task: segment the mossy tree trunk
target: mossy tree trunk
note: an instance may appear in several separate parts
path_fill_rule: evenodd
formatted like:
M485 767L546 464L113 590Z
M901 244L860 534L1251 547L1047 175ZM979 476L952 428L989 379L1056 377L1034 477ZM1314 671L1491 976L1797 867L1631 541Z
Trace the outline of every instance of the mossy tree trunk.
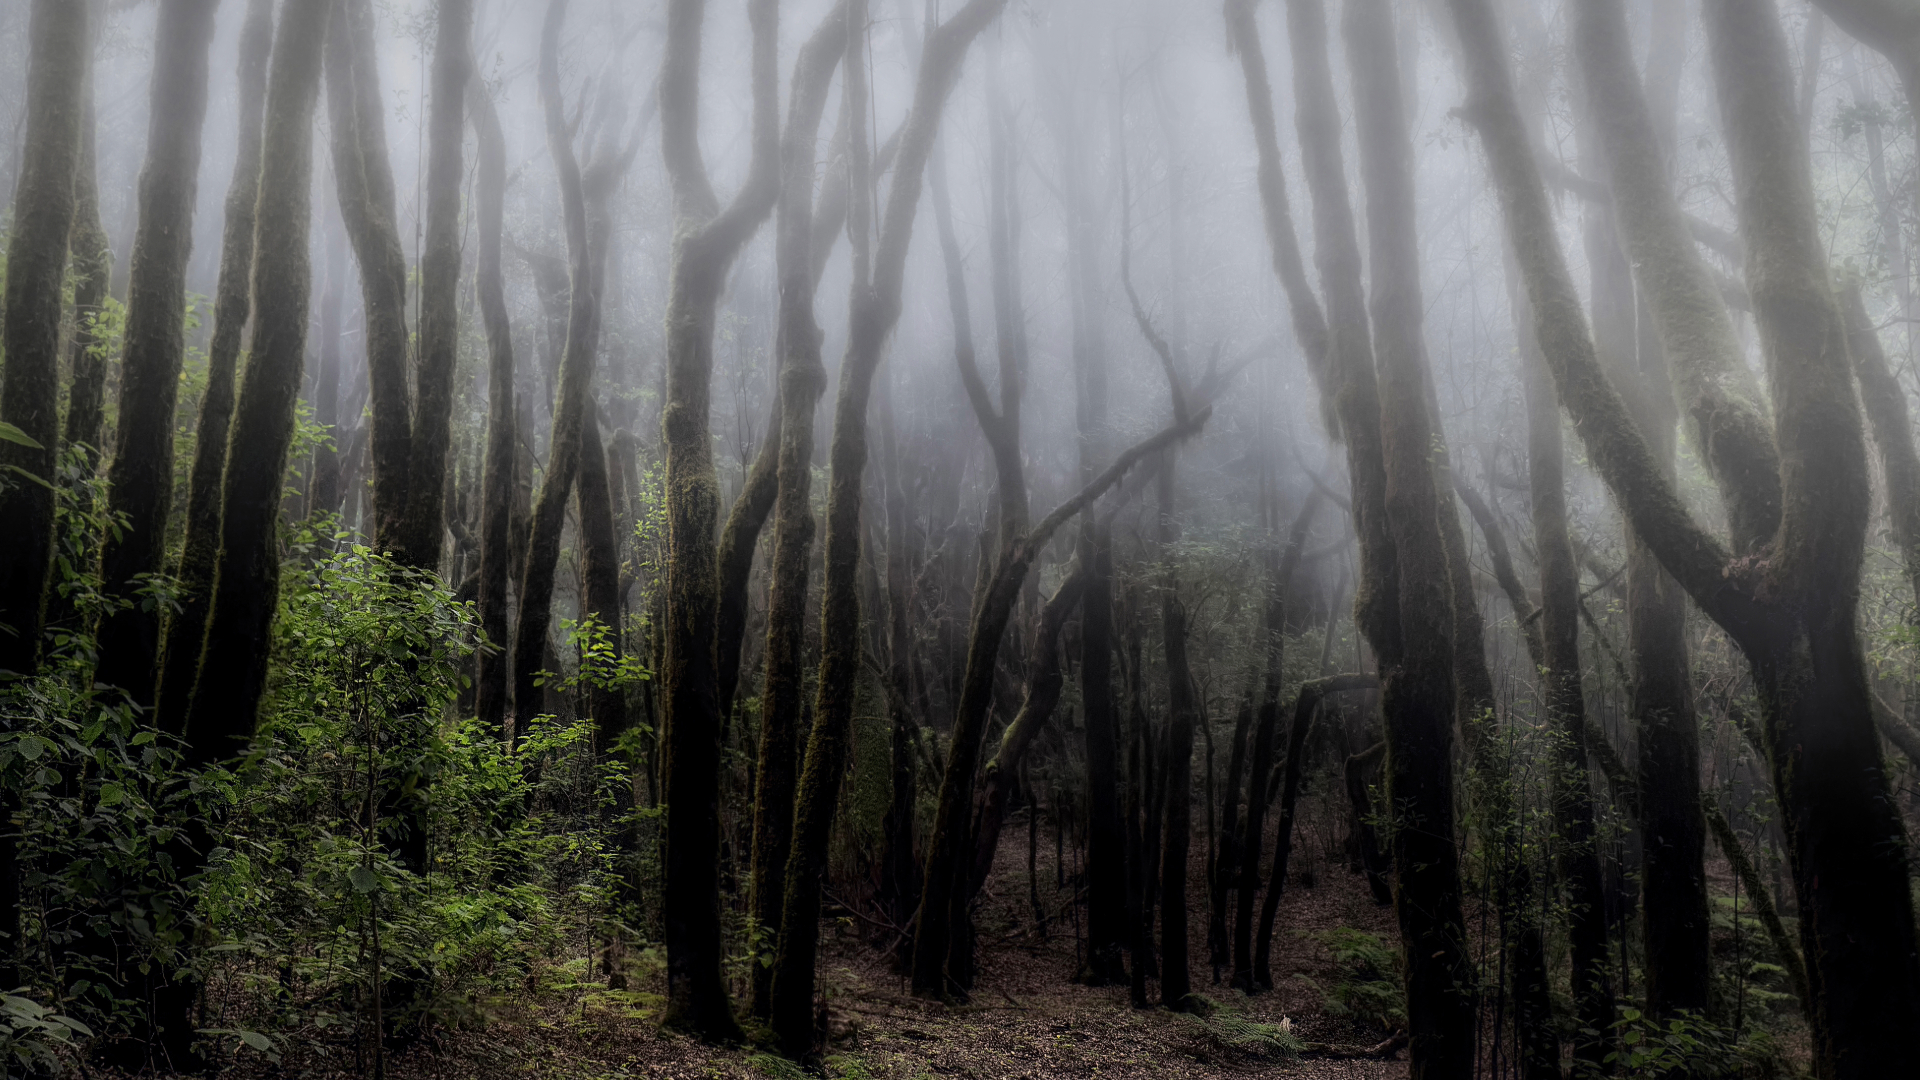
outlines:
M1593 463L1650 549L1705 613L1725 629L1749 659L1763 708L1777 797L1781 801L1815 1000L1815 1059L1823 1077L1883 1076L1905 1055L1900 1035L1920 1011L1920 966L1906 881L1904 829L1888 796L1854 619L1867 513L1865 452L1841 320L1815 227L1808 159L1800 133L1778 12L1764 0L1708 2L1706 22L1748 254L1747 274L1767 364L1782 471L1782 523L1770 549L1738 560L1690 518L1600 368L1558 243L1543 182L1525 137L1497 24L1488 0L1449 0L1465 53L1470 116L1478 126L1505 212L1507 231L1526 278L1541 347Z
M95 323L107 294L112 268L112 253L100 217L96 162L97 150L96 90L89 63L89 75L81 82L84 99L74 181L74 216L69 239L73 281L74 332L68 347L70 380L64 439L69 447L91 446L90 465L98 466L102 453L101 430L104 420L104 397L112 345L98 334ZM102 26L90 25L90 31L97 44Z
M166 623L156 717L162 729L178 734L184 730L199 669L220 541L224 472L241 349L252 311L252 279L268 70L274 41L273 0L250 0L242 30L237 74L239 117L235 164L226 199L221 261L214 307L214 328L208 351L207 384L200 404L194 457L190 474L185 537L177 575L182 594L179 608Z
M479 622L492 647L478 654L476 677L476 715L490 730L503 731L509 688L511 528L516 437L515 358L505 293L501 256L506 175L506 146L497 111L478 73L472 74L465 89L477 143L475 186L476 247L476 290L488 348L487 385L488 411L481 491Z
M667 12L667 50L659 88L663 155L673 190L675 223L667 314L666 395L662 423L666 455L665 498L668 523L665 640L661 685L664 702L666 831L664 907L668 968L667 1024L709 1040L731 1041L740 1037L724 985L717 865L720 730L723 723L716 649L718 593L716 544L718 487L711 456L710 411L715 313L728 268L776 201L779 185L776 45L777 5L769 0L751 2L753 95L752 158L747 181L724 210L713 192L698 142L698 97L704 0L671 0Z
M58 0L35 0L28 28L29 63L22 166L15 193L15 224L8 242L4 318L0 331L4 370L0 372L0 418L38 445L0 439L0 466L9 472L0 483L0 517L9 522L9 539L0 552L0 669L26 675L36 671L54 540L54 481L58 437L58 351L64 277L74 205L74 178L79 159L90 45L89 5ZM0 837L0 931L8 934L0 974L16 986L20 915L20 885L14 836ZM9 793L0 808L10 817L17 797Z
M832 74L845 52L845 12L836 10L825 18L796 61L788 117L780 148L781 186L776 213L775 254L780 293L777 428L767 433L775 452L774 538L770 571L765 665L754 798L754 829L750 871L752 906L760 934L772 936L779 931L791 839L804 693L805 618L814 523L811 505L811 461L815 438L814 413L827 383L814 307L818 281L813 254L815 172L814 149ZM757 1017L771 1015L773 966L754 964L752 1010Z
M146 576L162 571L167 523L173 500L173 424L179 379L185 353L186 275L191 248L207 96L208 64L217 0L162 0L156 22L148 146L137 195L139 219L131 259L114 457L108 467L108 513L122 516L125 526L109 533L101 553L103 587L118 604L105 615L98 629L99 658L95 680L124 690L138 705L152 704L158 671L161 607L140 593Z

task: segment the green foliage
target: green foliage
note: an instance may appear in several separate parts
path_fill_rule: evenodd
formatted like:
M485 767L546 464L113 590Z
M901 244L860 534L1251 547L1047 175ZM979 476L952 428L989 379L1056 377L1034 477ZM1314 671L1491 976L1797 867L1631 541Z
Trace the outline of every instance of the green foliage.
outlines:
M1293 1059L1306 1049L1305 1044L1295 1036L1290 1018L1283 1018L1278 1024L1258 1021L1235 1009L1215 1006L1203 1016L1185 1016L1186 1020L1205 1038L1220 1049L1238 1055L1273 1060Z
M1377 935L1349 927L1338 927L1324 931L1306 932L1301 935L1320 943L1331 953L1337 973L1331 985L1325 987L1305 976L1299 977L1322 991L1325 1009L1334 1014L1372 1022L1387 1030L1406 1024L1406 1008L1398 949Z
M1631 1007L1623 1008L1613 1027L1619 1049L1607 1055L1605 1061L1615 1067L1615 1075L1631 1080L1651 1080L1664 1077L1710 1078L1759 1076L1772 1077L1788 1074L1781 1046L1765 1032L1736 1033L1692 1012L1661 1022Z
M29 992L23 988L13 993L0 993L0 1061L25 1073L50 1072L59 1067L61 1050L71 1046L74 1034L89 1038L94 1033L83 1022L56 1012L24 995Z
M747 1065L755 1072L772 1080L807 1080L808 1074L798 1065L776 1054L761 1052L747 1057Z

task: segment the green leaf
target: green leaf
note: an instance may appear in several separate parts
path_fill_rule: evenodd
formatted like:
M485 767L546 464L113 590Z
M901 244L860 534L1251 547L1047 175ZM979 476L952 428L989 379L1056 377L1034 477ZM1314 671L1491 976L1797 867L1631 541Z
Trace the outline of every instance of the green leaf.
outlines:
M235 1032L245 1044L254 1049L261 1052L269 1052L274 1048L271 1040L263 1034L256 1032L244 1030Z
M363 894L370 893L379 887L379 877L370 869L363 866L353 867L349 874L349 878L356 891Z
M51 745L47 740L39 736L29 734L21 737L18 742L18 751L23 759L27 761L36 761Z
M44 449L44 445L29 436L22 430L13 424L0 420L0 441L9 442L35 449Z
M124 801L126 793L123 785L117 782L105 782L101 788L99 806L103 808L116 805Z

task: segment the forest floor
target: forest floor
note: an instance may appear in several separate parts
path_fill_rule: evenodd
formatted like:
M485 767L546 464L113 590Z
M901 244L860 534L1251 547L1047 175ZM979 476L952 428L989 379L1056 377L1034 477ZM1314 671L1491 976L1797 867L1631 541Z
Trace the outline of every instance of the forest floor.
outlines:
M850 1080L918 1080L1068 1077L1198 1077L1272 1075L1348 1080L1387 1080L1407 1076L1404 1051L1390 1058L1365 1053L1394 1033L1328 1003L1345 974L1319 935L1343 928L1362 931L1397 949L1392 909L1374 904L1363 879L1332 858L1329 836L1317 836L1311 811L1304 819L1274 936L1274 991L1249 997L1213 981L1207 947L1208 905L1200 870L1208 852L1203 835L1194 836L1190 899L1191 967L1196 992L1218 1007L1209 1021L1159 1008L1134 1009L1124 986L1092 988L1071 981L1085 949L1077 926L1057 916L1045 936L1036 930L1028 869L1029 829L1023 811L1010 818L978 921L980 972L969 1004L945 1005L916 998L887 956L871 942L873 922L844 912L823 927L820 984L830 1015L825 1075ZM801 1075L794 1067L754 1046L717 1048L663 1032L653 1018L664 987L657 957L650 953L615 964L630 972L629 990L609 990L602 979L574 972L542 980L535 994L487 1003L484 1023L438 1036L388 1062L388 1075L400 1080L481 1077L618 1080L637 1078L790 1080ZM278 1067L242 1050L225 1077L348 1076L370 1074L369 1062L340 1059L294 1052ZM1051 825L1038 832L1036 868L1042 907L1076 914L1056 872ZM1281 1025L1307 1047L1299 1054L1276 1053L1263 1025Z

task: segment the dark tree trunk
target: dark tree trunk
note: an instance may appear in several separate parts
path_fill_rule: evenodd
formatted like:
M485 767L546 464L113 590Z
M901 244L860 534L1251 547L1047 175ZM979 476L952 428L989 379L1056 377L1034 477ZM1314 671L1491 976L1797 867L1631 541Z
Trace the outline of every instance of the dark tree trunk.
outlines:
M1187 651L1186 609L1177 596L1177 577L1171 550L1179 538L1174 516L1174 454L1167 453L1159 479L1159 538L1165 562L1161 601L1162 634L1167 666L1169 719L1165 843L1161 858L1161 1002L1166 1007L1183 1011L1192 1009L1186 890L1191 833L1191 778L1194 729L1198 708Z
M601 442L595 409L589 404L583 415L576 494L580 536L582 592L580 609L605 630L611 650L609 659L617 661L623 653L623 622L620 598L620 562L608 476L606 449ZM628 728L624 687L590 680L588 690L588 705L601 749L610 749Z
M710 184L698 142L698 96L704 0L671 0L667 13L667 50L659 87L663 154L672 185L676 223L667 315L666 393L662 423L666 455L665 497L667 520L666 618L661 690L664 699L666 836L663 910L668 958L667 1025L716 1042L739 1039L724 983L717 863L720 734L723 726L716 647L718 592L715 539L718 505L709 422L715 313L727 270L777 199L779 185L776 47L777 5L767 0L751 3L753 96L752 160L747 181L731 204L722 210Z
M774 533L770 574L765 666L754 798L755 812L750 891L759 932L770 937L779 931L792 829L804 687L805 618L814 522L811 510L811 458L815 439L814 414L826 382L814 305L817 283L811 249L814 214L814 147L832 73L846 51L844 11L829 13L796 62L789 115L781 145L781 187L776 214L776 259L780 293L780 322L777 337L780 368L776 423L767 436L775 454ZM771 1015L773 966L754 964L752 1012L761 1018Z
M397 232L394 185L387 147L384 107L378 76L371 0L340 0L342 7L326 46L327 83L333 174L341 214L360 268L372 427L368 444L372 478L373 542L375 549L404 557L403 530L409 489L407 475L412 437L411 404L406 380L408 337L405 312L408 269Z
M265 685L271 625L279 581L278 509L303 369L311 272L307 256L310 213L311 131L319 77L321 47L334 1L289 7L277 33L268 86L254 249L252 346L235 405L223 489L220 556L202 656L219 657L221 678L198 681L186 727L190 762L216 762L238 751L253 733L257 705Z
M1646 545L1631 536L1627 572L1631 711L1639 733L1640 775L1637 789L1640 814L1648 1006L1654 1014L1704 1013L1710 1006L1708 900L1704 866L1705 825L1700 808L1698 739L1685 634L1685 597ZM1657 239L1646 206L1623 206L1618 199L1609 212L1590 211L1590 248L1607 254L1594 261L1595 342L1601 362L1609 364L1639 431L1670 481L1673 477L1675 402L1659 340L1636 341L1632 283L1614 237L1614 216L1631 215L1641 250L1668 255L1661 267L1680 267L1691 242L1669 220ZM1635 78L1624 10L1616 0L1585 5L1575 23L1588 101L1614 181L1629 198L1642 189L1668 189L1656 122ZM1739 521L1742 501L1777 504L1777 479L1772 484L1741 481L1733 451L1765 463L1771 454L1742 451L1740 443L1766 439L1763 421L1746 401L1715 409L1706 391L1694 390L1694 414L1706 443L1713 446L1717 429L1736 431L1736 438L1723 438L1714 467L1734 481L1724 491L1758 490L1757 497L1728 501L1730 520ZM1682 366L1687 371L1702 364L1697 339L1668 334L1695 345ZM1776 511L1743 528L1769 528ZM1670 293L1649 303L1674 307ZM1659 290L1657 279L1649 277L1649 292ZM1663 74L1649 70L1649 83ZM1653 246L1661 238L1672 248Z
M460 209L463 175L464 106L472 62L469 43L473 13L472 0L438 0L429 102L424 247L420 259L419 340L415 371L416 390L410 432L405 516L397 540L403 563L430 573L438 571L444 531L444 507L453 400L453 380L458 341L457 291L461 265ZM361 130L362 140L371 137L371 130Z
M1082 981L1097 986L1128 981L1122 950L1133 938L1129 926L1127 842L1119 804L1121 728L1112 693L1112 574L1110 537L1100 523L1090 519L1081 526L1077 551L1087 575L1080 627L1080 684L1088 767L1087 914L1088 953Z
M108 238L100 222L96 161L97 124L94 80L90 63L88 76L81 82L84 99L74 181L74 215L69 242L74 294L74 333L68 349L71 382L63 438L69 447L92 447L89 464L97 467L102 454L101 433L108 362L113 344L99 336L95 323L107 294L113 262ZM97 40L101 27L89 27Z
M1056 710L1064 683L1059 636L1064 625L1080 602L1087 575L1076 568L1042 607L1031 643L1033 657L1022 704L1013 721L1006 727L995 755L983 768L981 808L973 830L973 853L969 889L975 895L983 886L992 864L1014 789L1027 753Z
M1289 529L1285 548L1276 561L1270 557L1262 625L1265 667L1261 698L1249 756L1246 821L1237 860L1238 877L1232 948L1233 986L1247 993L1270 988L1270 979L1257 979L1253 957L1254 901L1260 885L1259 870L1264 843L1268 798L1284 675L1283 661L1290 583L1323 496L1317 489L1310 493Z
M75 213L74 178L80 154L90 43L88 5L57 0L35 0L30 19L24 160L15 192L14 222L7 253L4 319L0 332L5 368L0 380L0 418L37 446L0 439L0 463L52 484L58 444L58 344L70 227ZM9 522L9 539L0 552L0 669L29 675L36 671L54 539L54 493L50 487L12 476L0 491L0 518ZM14 835L0 836L0 931L9 935L4 954L0 954L0 978L19 984L20 881ZM10 820L17 809L17 798L10 786L0 807Z
M1241 796L1245 774L1250 731L1257 710L1250 687L1237 712L1231 742L1228 768L1223 790L1216 795L1220 808L1215 852L1208 865L1210 907L1208 932L1209 960L1213 970L1213 983L1219 984L1222 973L1232 965L1228 913L1231 896L1239 880L1238 860L1243 839L1240 832Z
M94 680L123 689L136 704L153 703L160 641L160 607L140 602L141 577L162 570L167 522L173 501L173 420L185 344L186 269L191 247L216 0L162 0L156 26L148 148L138 190L139 223L131 258L115 452L108 470L108 513L122 516L123 527L110 532L103 548L101 570L104 589L121 604L104 616L98 631L99 659Z
M854 253L854 285L849 307L849 334L831 444L822 618L822 654L814 718L800 779L773 991L773 1023L783 1051L804 1056L812 1046L812 1006L820 883L849 737L856 678L861 665L858 594L861 492L867 455L866 406L885 342L899 317L906 255L928 158L959 66L972 42L1004 5L1006 0L971 0L929 36L896 158L891 190L870 270L867 249L867 220L870 215L869 162L863 124L849 122L849 221ZM866 3L852 0L847 4L848 47L845 87L851 118L865 115L864 55ZM951 847L943 853L950 862L962 861ZM950 884L957 868L949 864L946 880Z
M506 146L495 106L481 79L472 76L465 89L477 143L475 194L477 244L476 291L488 346L488 417L481 489L479 620L491 647L478 653L476 687L477 715L489 730L504 731L509 683L509 582L512 574L511 527L516 438L515 361L501 261Z

